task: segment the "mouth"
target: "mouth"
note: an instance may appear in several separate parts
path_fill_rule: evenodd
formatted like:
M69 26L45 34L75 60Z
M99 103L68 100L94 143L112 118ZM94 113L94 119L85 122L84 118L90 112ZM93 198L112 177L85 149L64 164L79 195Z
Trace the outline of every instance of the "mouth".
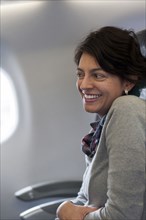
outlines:
M97 101L101 96L101 94L95 94L97 95L93 94L83 94L83 98L87 104L89 101L91 103L92 101L92 103Z

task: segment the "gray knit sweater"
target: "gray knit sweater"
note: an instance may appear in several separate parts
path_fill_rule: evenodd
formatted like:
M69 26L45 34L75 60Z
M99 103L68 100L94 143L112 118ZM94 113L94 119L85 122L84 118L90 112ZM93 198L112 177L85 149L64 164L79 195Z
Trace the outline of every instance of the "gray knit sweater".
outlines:
M99 144L98 144L96 153L92 159L86 157L86 161L87 167L83 179L83 183L77 198L72 202L82 205L89 205L99 207L99 209L86 215L85 220L146 220L146 101L143 100L135 96L128 95L117 98L113 103L107 115L105 123L102 132Z

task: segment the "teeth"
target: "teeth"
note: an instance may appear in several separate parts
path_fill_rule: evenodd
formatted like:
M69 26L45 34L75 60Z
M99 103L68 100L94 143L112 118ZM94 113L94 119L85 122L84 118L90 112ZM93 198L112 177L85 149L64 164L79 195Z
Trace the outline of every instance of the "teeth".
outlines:
M89 95L85 94L84 97L88 99L94 99L99 97L101 95Z

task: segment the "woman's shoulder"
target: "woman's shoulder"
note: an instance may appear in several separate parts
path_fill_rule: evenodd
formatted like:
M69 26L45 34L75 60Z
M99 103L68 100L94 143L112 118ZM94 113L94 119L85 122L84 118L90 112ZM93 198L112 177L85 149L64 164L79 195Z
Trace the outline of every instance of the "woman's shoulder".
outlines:
M112 103L111 109L113 108L120 109L124 110L125 108L127 109L132 108L134 110L135 108L135 110L140 108L140 109L146 105L146 101L136 96L132 95L124 95L126 96L121 96L114 100L113 105Z
M115 99L108 113L109 117L113 116L114 115L118 117L120 116L118 115L122 115L123 118L125 114L125 117L134 117L140 115L140 117L145 118L146 114L146 101L136 96L132 95L127 95L119 97L116 99Z
M131 128L136 127L136 125L140 128L145 132L146 114L146 101L138 97L131 95L127 95L129 96L122 96L116 99L115 100L112 105L110 109L107 114L104 128L105 130L109 128L109 131L111 131L111 129L116 129L120 130L120 126L122 130L126 128L126 127Z

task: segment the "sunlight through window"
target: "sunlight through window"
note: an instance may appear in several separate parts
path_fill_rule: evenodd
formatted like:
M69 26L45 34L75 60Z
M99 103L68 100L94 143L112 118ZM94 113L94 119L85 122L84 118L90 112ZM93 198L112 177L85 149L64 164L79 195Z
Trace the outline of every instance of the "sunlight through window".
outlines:
M1 68L0 69L0 77L1 87L0 85L1 93L1 101L0 110L1 114L0 132L0 141L1 143L7 140L14 132L15 131L18 124L18 118L19 120L18 113L18 105L16 93L14 85L11 79L7 73Z

